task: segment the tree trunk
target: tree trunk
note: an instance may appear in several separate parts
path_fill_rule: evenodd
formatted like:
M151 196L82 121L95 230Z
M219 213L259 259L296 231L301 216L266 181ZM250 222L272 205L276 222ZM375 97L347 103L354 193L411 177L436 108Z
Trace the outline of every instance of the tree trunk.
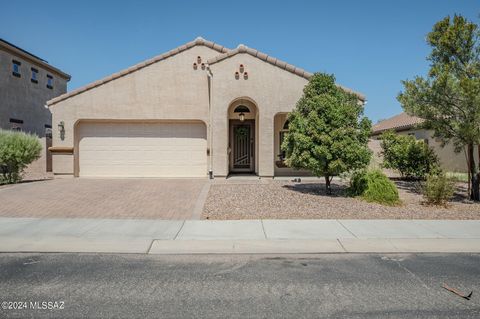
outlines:
M329 176L327 175L325 176L326 188L326 193L327 195L331 195L332 194L331 187L331 180Z
M480 201L479 177L477 173L477 169L475 164L474 153L474 145L469 143L467 148L468 160L469 170L471 181L471 186L470 199L476 201Z

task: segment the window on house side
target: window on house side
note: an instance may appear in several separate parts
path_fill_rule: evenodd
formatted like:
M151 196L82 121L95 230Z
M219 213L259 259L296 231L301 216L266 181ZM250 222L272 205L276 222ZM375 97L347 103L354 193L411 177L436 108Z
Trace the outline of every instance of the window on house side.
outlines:
M12 74L17 77L21 77L20 70L20 68L21 62L14 60L12 62Z
M23 120L21 120L10 118L10 123L12 132L13 131L20 131L22 130Z
M31 78L31 82L34 83L38 83L37 74L38 76L38 70L34 68L31 68L31 73L32 71Z
M285 136L285 135L288 131L289 126L289 122L287 119L284 124L280 132L279 133L279 148L280 152L279 157L282 162L285 158L286 154L286 152L281 149L281 144L282 146Z
M47 88L52 89L53 89L53 77L51 75L47 75Z

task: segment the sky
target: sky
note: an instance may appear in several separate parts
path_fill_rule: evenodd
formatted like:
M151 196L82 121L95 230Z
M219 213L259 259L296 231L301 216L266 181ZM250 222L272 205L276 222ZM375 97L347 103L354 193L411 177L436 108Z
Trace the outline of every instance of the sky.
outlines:
M0 13L0 37L42 58L72 76L68 86L69 91L104 77L193 40L199 36L230 48L243 44L311 72L327 72L335 75L338 83L366 95L368 100L364 112L374 123L403 111L396 97L402 89L402 80L426 74L429 65L426 59L430 50L424 39L433 24L448 15L461 14L478 24L480 23L480 0L388 0L272 1L208 1L100 1L56 1L7 1L3 0Z

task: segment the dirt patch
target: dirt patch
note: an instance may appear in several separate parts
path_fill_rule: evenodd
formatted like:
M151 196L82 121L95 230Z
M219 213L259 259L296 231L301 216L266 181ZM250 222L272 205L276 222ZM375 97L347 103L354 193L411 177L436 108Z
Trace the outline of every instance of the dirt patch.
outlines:
M203 211L202 218L215 219L331 219L480 219L480 204L474 203L467 200L466 191L466 184L462 183L457 184L457 191L454 198L447 207L424 206L422 196L418 191L418 185L414 182L396 181L400 197L403 203L401 206L392 207L366 202L361 199L346 197L346 184L340 181L335 181L333 185L333 196L325 195L324 185L321 181L296 183L288 181L273 180L268 182L234 183L221 183L212 185Z

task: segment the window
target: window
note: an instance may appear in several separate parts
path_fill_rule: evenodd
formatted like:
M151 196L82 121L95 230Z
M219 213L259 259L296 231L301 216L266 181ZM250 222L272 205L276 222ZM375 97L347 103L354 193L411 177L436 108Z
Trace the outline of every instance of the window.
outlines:
M51 75L47 75L47 88L52 89L53 89L53 77Z
M23 120L13 119L15 118L10 118L11 130L14 131L20 131L22 130Z
M241 105L239 106L234 109L234 113L248 113L250 112L249 108L243 105Z
M51 125L47 124L44 125L45 129L45 136L48 138L52 138L52 129Z
M20 70L21 62L14 60L12 60L12 75L16 76L17 77L21 77Z
M281 144L282 146L285 136L285 135L288 131L289 127L289 122L290 121L286 120L282 128L279 133L279 148L280 152L279 157L282 162L285 158L286 154L281 148Z
M31 82L34 83L38 83L37 74L38 76L38 70L34 68L31 68Z

